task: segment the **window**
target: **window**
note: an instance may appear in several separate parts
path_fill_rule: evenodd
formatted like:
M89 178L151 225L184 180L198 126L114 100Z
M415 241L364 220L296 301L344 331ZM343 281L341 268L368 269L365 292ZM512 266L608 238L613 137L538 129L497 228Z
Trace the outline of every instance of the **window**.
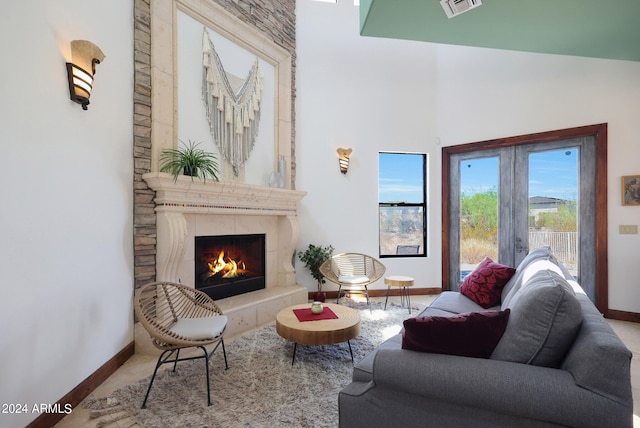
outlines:
M426 231L426 154L380 152L379 157L379 247L380 257L425 257Z

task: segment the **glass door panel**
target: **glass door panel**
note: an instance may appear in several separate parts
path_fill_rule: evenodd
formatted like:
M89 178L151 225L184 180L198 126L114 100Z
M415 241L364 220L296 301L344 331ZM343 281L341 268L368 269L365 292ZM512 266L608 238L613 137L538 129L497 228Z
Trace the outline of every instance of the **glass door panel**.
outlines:
M579 272L578 217L578 205L579 191L578 182L579 168L578 161L580 152L578 148L563 148L558 150L530 152L528 156L528 247L532 249L544 246L549 246L560 261L564 264L575 278Z
M460 280L462 281L486 256L498 261L498 231L499 223L498 219L499 205L498 199L499 185L499 157L488 157L461 160L459 165L460 177L460 217L459 222L460 250L459 254Z

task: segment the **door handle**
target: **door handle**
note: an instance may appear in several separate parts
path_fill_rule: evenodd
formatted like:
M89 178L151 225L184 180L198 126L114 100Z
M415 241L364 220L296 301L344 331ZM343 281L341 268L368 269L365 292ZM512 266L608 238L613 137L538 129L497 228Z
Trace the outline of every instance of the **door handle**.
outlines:
M520 253L523 252L528 253L528 247L524 246L522 243L522 239L520 238L516 238L515 241L515 248L516 252Z

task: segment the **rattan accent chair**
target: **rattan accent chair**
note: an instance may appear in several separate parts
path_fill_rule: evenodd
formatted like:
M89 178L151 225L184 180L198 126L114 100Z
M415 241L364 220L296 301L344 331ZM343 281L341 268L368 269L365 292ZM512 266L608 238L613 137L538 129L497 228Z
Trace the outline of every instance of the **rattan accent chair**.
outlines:
M134 303L135 312L140 322L150 335L154 346L163 351L159 357L141 407L146 408L147 400L158 369L164 363L174 363L173 371L176 370L177 362L203 358L205 362L208 402L211 406L209 375L209 360L221 344L225 363L225 368L228 369L226 351L224 345L223 336L227 323L227 318L209 296L200 290L180 284L169 282L155 282L143 286L136 292ZM205 354L180 358L180 350L193 347L200 348ZM215 344L210 353L205 346Z
M384 275L386 268L381 262L373 257L360 253L344 253L335 255L323 263L319 270L326 279L338 285L338 290L337 303L339 303L342 293L351 292L358 292L366 296L368 306L371 312L370 298L369 300L368 286L378 280Z

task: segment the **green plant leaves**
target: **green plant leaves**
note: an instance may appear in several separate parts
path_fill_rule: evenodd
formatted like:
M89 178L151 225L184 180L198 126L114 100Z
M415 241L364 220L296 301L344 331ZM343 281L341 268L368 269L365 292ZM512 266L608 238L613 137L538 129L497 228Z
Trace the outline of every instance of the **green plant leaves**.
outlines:
M305 263L305 267L308 268L312 275L318 282L318 292L321 288L321 284L325 282L325 280L319 269L322 264L333 255L334 248L330 245L325 247L309 244L308 248L303 253L302 251L298 252L298 256L303 263Z
M219 167L216 155L198 148L199 144L190 140L188 145L181 141L183 148L163 150L160 159L160 171L171 173L174 177L174 183L178 176L183 174L187 171L195 172L195 176L200 177L205 183L208 177L215 181L219 181L218 172Z

